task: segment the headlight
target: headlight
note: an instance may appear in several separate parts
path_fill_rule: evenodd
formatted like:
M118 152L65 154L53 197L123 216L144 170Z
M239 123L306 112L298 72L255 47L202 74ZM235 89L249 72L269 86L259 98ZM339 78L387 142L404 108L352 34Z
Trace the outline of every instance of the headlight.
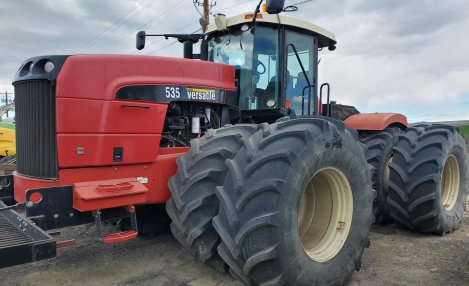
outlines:
M44 66L44 70L48 73L49 73L54 70L55 66L51 61L47 61L49 62L46 62Z
M275 107L276 103L273 99L271 99L267 101L266 104L269 108L271 108Z

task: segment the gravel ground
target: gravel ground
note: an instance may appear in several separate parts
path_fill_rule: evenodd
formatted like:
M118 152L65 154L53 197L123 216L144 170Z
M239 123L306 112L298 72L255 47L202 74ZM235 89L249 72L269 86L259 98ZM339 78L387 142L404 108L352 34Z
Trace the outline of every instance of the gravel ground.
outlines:
M0 285L38 285L42 286L67 285L163 285L213 286L217 285L230 286L241 285L227 274L219 273L195 260L180 247L170 234L164 234L151 238L140 237L130 242L114 245L106 245L94 240L94 227L87 225L64 229L60 239L76 238L77 242L74 246L59 250L56 258L0 270ZM384 227L373 226L371 236L371 247L364 252L362 269L353 275L350 285L469 285L469 214L466 211L462 227L455 232L444 237L423 235L404 230L394 225Z

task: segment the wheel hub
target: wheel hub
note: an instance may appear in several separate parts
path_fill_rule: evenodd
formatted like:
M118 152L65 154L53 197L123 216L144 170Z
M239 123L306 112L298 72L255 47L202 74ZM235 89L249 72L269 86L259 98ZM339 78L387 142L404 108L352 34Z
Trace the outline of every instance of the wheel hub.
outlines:
M445 163L444 168L442 173L441 190L441 199L443 207L446 211L452 210L457 201L458 196L460 187L460 172L458 162L454 155L450 155Z
M327 167L318 171L310 180L303 193L298 214L298 231L304 250L311 259L318 262L326 262L335 257L342 248L348 236L352 222L353 208L353 196L349 181L343 172L337 168L333 167Z

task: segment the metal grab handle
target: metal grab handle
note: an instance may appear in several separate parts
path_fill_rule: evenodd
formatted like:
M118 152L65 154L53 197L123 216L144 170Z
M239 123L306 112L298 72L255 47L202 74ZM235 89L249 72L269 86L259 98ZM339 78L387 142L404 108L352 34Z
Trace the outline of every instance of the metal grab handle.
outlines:
M328 116L329 117L331 112L330 107L330 84L328 83L323 83L320 87L320 95L319 102L321 105L321 110L323 102L322 104L323 87L327 86L327 93L326 110L326 116Z

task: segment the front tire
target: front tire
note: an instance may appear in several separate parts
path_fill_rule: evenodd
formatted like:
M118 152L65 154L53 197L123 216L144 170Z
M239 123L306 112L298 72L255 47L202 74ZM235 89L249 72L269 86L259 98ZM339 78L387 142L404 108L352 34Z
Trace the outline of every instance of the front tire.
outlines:
M201 139L192 139L190 150L177 159L178 168L176 174L170 178L168 184L172 197L166 202L166 210L172 221L170 227L175 238L195 257L220 271L225 270L225 265L218 255L216 249L220 242L219 236L212 226L212 219L218 212L218 200L215 194L215 188L223 183L227 168L225 164L226 159L233 158L241 147L241 139L257 131L257 127L249 125L239 125L235 126L227 126L217 129L210 129Z
M391 167L389 194L387 200L391 216L398 223L410 229L425 233L433 233L443 235L453 231L459 227L463 218L467 193L468 163L466 146L464 140L454 127L443 125L436 124L432 125L421 125L408 129L405 134L400 136L399 143L394 149L394 158Z
M370 168L365 159L364 152L357 141L355 132L345 128L342 122L324 118L298 118L289 120L284 119L271 125L264 124L262 129L244 141L244 146L233 159L227 160L228 171L223 186L217 188L217 195L220 201L219 215L214 218L213 223L222 240L218 252L228 265L233 276L248 285L345 285L354 271L359 269L362 253L369 244L368 236L372 220L372 203L375 194L371 188Z

